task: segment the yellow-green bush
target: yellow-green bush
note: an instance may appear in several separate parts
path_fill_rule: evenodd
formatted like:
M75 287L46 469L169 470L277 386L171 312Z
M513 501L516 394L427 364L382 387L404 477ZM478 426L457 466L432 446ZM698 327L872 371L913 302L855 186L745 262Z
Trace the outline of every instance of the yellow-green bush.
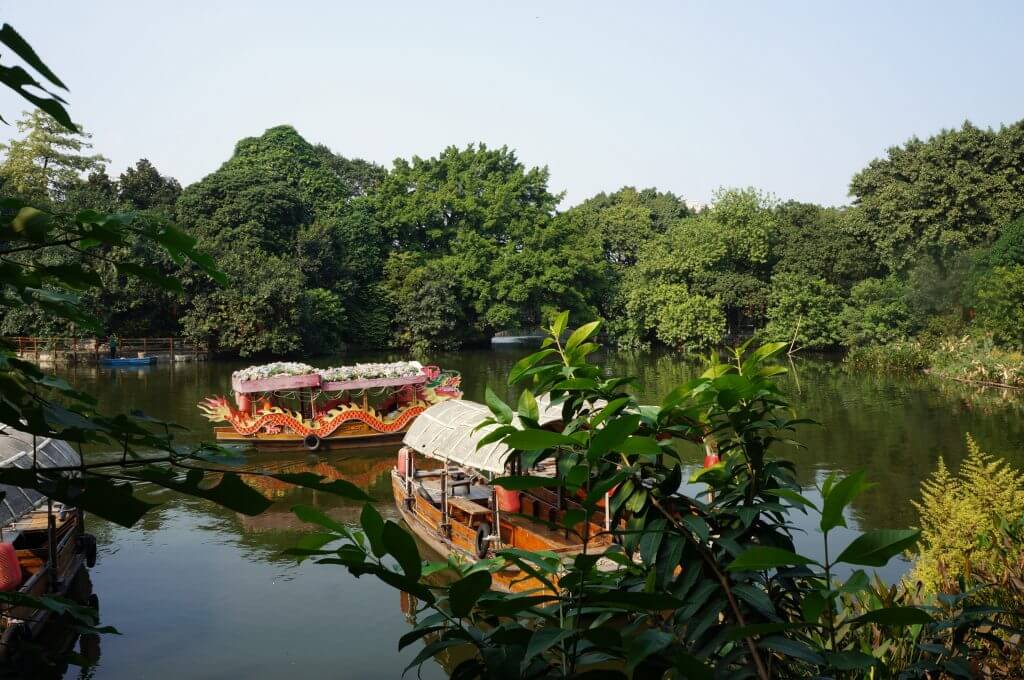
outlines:
M954 583L960 575L970 582L974 573L995 573L1002 570L1002 558L995 549L983 547L986 542L978 540L980 536L996 532L1002 519L1013 520L1019 517L1024 507L1024 473L1013 469L1006 462L980 450L969 434L967 440L968 455L954 475L940 458L937 470L921 484L921 501L914 504L920 515L921 537L918 555L911 576L916 581L921 581L928 592L942 591L942 584Z

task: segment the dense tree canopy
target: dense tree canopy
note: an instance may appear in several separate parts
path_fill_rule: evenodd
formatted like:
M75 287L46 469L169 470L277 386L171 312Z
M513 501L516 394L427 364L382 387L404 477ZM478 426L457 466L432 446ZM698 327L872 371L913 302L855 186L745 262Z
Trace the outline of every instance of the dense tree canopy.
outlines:
M325 147L313 146L287 125L239 142L232 157L215 172L185 190L176 203L177 220L199 239L200 246L214 255L221 269L237 283L233 286L216 288L203 278L190 282L191 307L181 321L185 332L219 350L247 355L264 353L281 354L299 350L310 352L332 351L344 340L359 339L360 330L347 323L348 309L371 304L373 284L380 279L384 239L358 198L366 186L373 186L381 172L368 163L335 158Z
M1001 226L1024 213L1024 121L997 130L981 129L967 122L958 130L944 130L925 141L913 138L904 145L890 148L885 158L875 160L851 179L850 192L867 215L868 232L883 262L893 270L902 270L923 256L942 262L962 249L994 240Z
M66 209L136 210L179 221L236 283L216 290L205 277L186 272L184 297L137 279L124 279L113 264L98 266L108 290L86 300L112 331L132 335L187 334L223 353L248 355L333 352L344 343L412 347L418 352L484 342L498 331L537 328L557 309L570 309L573 324L603 317L607 334L622 345L656 343L682 348L705 347L755 334L814 350L883 343L974 328L1007 345L1020 342L1010 328L1020 299L1016 268L1024 265L1024 121L995 130L964 126L892 148L851 179L852 207L829 207L775 199L754 189L723 189L698 213L672 192L626 186L561 209L545 167L526 167L508 147L450 146L434 156L395 160L390 170L307 141L288 125L239 141L233 154L219 169L185 189L143 159L113 178L90 150L87 134L70 134L37 112L21 121L22 137L10 143L0 169L4 192L30 194ZM130 256L161 272L172 271L164 253L141 242L99 246L93 253L113 261ZM2 318L5 333L71 333L39 315L11 312Z

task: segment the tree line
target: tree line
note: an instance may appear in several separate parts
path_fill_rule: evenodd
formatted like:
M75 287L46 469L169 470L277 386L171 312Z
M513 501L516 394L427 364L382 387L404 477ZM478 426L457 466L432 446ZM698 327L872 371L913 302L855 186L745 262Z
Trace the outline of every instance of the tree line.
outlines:
M710 206L697 211L672 192L624 187L561 211L546 168L527 168L508 147L450 146L432 158L397 159L389 169L310 143L287 125L238 142L232 156L219 169L185 189L143 159L114 179L84 133L71 134L39 110L19 121L20 137L7 145L0 173L4 194L72 210L137 211L172 220L193 236L233 283L223 288L186 266L180 292L121 273L109 262L129 255L166 277L177 267L164 252L141 242L55 256L89 260L103 278L104 289L88 291L85 302L117 335L185 335L227 355L323 354L345 345L409 347L418 352L484 343L497 331L542 326L559 309L570 309L574 323L602 317L609 338L621 345L701 348L756 334L806 349L826 350L978 329L1009 347L1024 343L1024 120L993 131L969 124L892 148L850 179L851 206L831 207L776 199L753 188L719 190ZM74 335L67 322L24 308L4 314L3 334Z

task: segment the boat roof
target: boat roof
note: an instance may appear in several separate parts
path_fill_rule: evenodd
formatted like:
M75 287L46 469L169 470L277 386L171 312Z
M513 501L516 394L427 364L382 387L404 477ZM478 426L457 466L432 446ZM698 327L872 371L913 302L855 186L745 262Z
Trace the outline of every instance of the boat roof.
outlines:
M479 441L498 426L491 425L475 430L479 424L492 415L487 406L468 400L446 400L429 407L415 419L402 442L425 456L458 464L472 469L502 474L512 449L500 442L492 442L478 448ZM561 405L552 405L546 394L537 399L540 415L538 422L541 426L561 420Z
M33 436L4 425L0 425L0 467L15 467L26 469L33 466ZM10 525L45 502L47 497L40 492L15 486L0 484L0 491L5 494L0 506L0 527ZM79 465L81 461L78 453L65 441L42 437L37 437L35 443L35 462L38 467L62 467Z

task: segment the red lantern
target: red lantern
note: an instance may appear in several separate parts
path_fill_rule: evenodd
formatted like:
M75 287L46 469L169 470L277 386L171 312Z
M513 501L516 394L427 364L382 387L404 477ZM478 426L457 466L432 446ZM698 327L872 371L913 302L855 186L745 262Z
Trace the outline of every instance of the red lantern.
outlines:
M495 485L495 489L497 497L498 509L503 512L518 513L521 509L521 496L519 492L505 489L499 485Z
M22 573L16 550L12 543L4 542L0 544L0 591L7 592L15 590L21 585L22 579Z

